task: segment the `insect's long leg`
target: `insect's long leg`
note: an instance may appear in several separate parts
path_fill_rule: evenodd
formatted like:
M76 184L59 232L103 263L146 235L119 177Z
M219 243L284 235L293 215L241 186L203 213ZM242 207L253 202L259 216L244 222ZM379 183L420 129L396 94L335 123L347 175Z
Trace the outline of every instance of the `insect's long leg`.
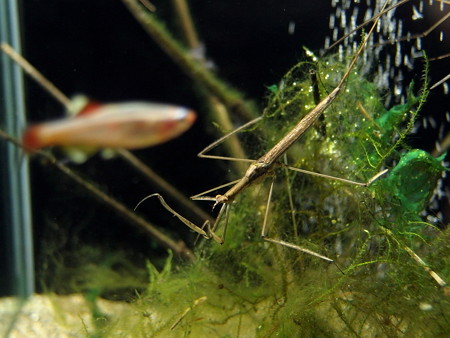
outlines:
M192 222L187 219L174 210L167 204L162 196L158 193L154 193L146 197L139 202L134 209L135 210L145 201L153 197L157 197L164 208L171 213L176 217L183 223L194 231L198 233L206 238L210 238L208 234L201 228L196 225ZM209 222L208 220L204 223L203 227L208 226Z
M200 208L195 205L189 198L183 194L169 182L159 175L148 165L142 162L142 161L129 151L125 149L116 149L119 156L130 164L142 174L153 184L155 184L160 188L167 194L171 196L173 200L177 200L181 204L190 209L194 213L201 219L207 220L208 218L212 223L212 218L204 211Z
M285 166L284 173L286 181L286 188L288 197L289 205L291 216L293 231L294 236L297 237L298 235L298 228L295 209L294 204L291 187L290 175L288 173L288 168L286 167ZM287 156L288 155L284 154L284 163L287 167Z
M334 260L330 258L323 255L317 253L313 251L299 246L282 240L265 237L263 237L264 240L273 243L285 246L286 247L300 251L319 258L329 262L334 262Z
M398 7L406 3L412 1L410 0L403 0L399 2L381 10L378 14L365 21L356 27L339 39L337 40L328 47L327 50L330 50L339 44L348 37L354 33L358 31L364 27L369 23L373 21L374 22L378 21L380 17L387 13L393 9Z
M226 134L206 147L197 154L198 157L203 158L223 160L233 161L246 162L254 162L254 160L229 157L220 156L212 155L206 155L205 153L216 147L228 138L242 130L247 128L256 123L262 120L262 115L246 123L232 131Z
M230 206L227 204L223 204L216 218L212 227L211 228L211 223L205 221L201 228L203 231L206 226L207 230L207 233L209 237L209 238L213 238L217 243L222 244L223 244L228 223L229 212ZM224 211L225 213L225 224L223 233L221 237L215 233L216 230L223 216ZM194 246L198 241L199 239L201 234L198 234L198 235L194 242Z
M287 169L305 174L311 175L339 181L342 182L365 187L368 186L388 171L388 169L383 170L375 175L365 182L359 182L351 180L328 175L306 170L290 166L280 163L280 165ZM192 200L217 201L217 197L209 196L204 196L213 191L215 191L225 187L234 185L242 179L238 179L210 189L206 191L197 194L191 197ZM250 160L253 162L255 160Z
M290 166L286 166L287 169L305 174L311 175L338 181L351 184L354 185L366 187L368 186L376 180L383 175L388 172L388 169L383 170L380 172L376 174L367 181L365 182L359 182L347 179L337 177L306 170Z
M219 244L223 244L224 242L227 227L228 223L230 207L230 204L223 204L221 207L219 212L216 218L216 220L212 228L210 229L209 230L211 237L213 237L215 241L219 243ZM224 225L224 229L222 233L222 237L218 236L216 232L219 227L219 226L223 219L223 214L225 213Z
M440 85L450 79L450 74L447 75L443 78L430 87L429 90L432 90Z
M222 219L224 213L226 209L226 204L223 204L220 209L215 221L214 225L213 225L211 230L214 232L217 230Z
M212 201L216 201L216 197L207 196L203 196L213 191L215 191L225 187L233 185L240 181L240 179L238 179L213 188L195 195L190 197L193 200L199 200Z
M265 213L264 217L263 224L261 232L261 237L264 238L265 238L267 233L266 226L267 228L267 223L272 196L273 192L273 188L275 179L275 175L274 177L273 175L269 190L268 198L267 200Z
M184 217L169 206L164 199L159 193L155 193L146 197L139 202L134 209L135 210L145 201L153 197L157 197L162 206L173 215L177 218L183 223L194 231L201 235L207 239L213 238L217 242L222 245L223 241L223 237L218 236L215 231L222 218L224 211L225 213L225 220L227 223L228 219L229 205L226 204L222 205L221 209L212 228L211 228L209 220L206 220L201 227L198 226ZM206 227L208 232L202 229ZM226 227L225 228L223 236L225 235Z
M267 224L268 224L269 213L273 192L274 183L275 179L275 176L273 176L270 186L269 191L266 207L261 234L261 238L267 241L300 251L314 256L322 259L329 262L334 262L334 260L332 259L317 253L313 251L285 241L277 239L266 237L268 230Z

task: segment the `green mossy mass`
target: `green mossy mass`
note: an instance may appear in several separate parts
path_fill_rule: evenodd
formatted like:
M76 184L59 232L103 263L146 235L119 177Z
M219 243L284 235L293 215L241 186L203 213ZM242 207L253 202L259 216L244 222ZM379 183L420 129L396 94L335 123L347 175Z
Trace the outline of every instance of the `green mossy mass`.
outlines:
M331 264L301 252L265 242L259 236L264 214L269 179L248 189L237 198L231 209L225 244L219 245L211 241L202 243L197 249L198 262L174 270L169 259L161 273L149 262L150 284L134 303L136 313L100 330L105 335L114 333L117 327L133 336L148 335L166 337L192 336L243 337L262 336L301 337L372 336L435 336L448 334L450 306L446 285L441 285L429 275L429 266L446 281L450 276L446 261L450 256L448 234L441 232L436 224L427 223L424 211L443 172L442 158L435 159L422 150L409 150L403 140L410 131L420 105L425 99L426 92L422 91L416 99L410 92L407 103L386 110L381 103L382 99L376 88L355 70L350 77L342 94L326 111L320 126L311 128L287 153L287 162L300 168L363 182L387 166L391 171L366 188L279 169L275 171L275 189L269 216L269 236L291 242L336 260ZM310 78L311 69L317 72L321 99L333 89L345 69L333 56L317 63L299 63L288 72L277 87L271 87L263 122L253 133L258 133L259 140L265 139L267 148L250 149L258 157L277 141L314 106L314 91ZM420 264L414 255L420 256L426 263Z
M410 150L404 142L406 135L410 133L419 108L425 100L426 92L421 90L417 98L410 92L406 103L386 110L375 85L354 69L342 93L324 113L324 118L308 131L285 155L289 165L326 174L364 182L384 168L391 170L367 188L318 177L305 175L282 168L274 170L275 187L270 208L268 236L290 242L334 259L334 264L298 251L263 241L260 237L270 177L240 194L232 206L224 245L204 240L196 249L198 260L190 266L174 266L171 254L161 272L148 261L149 284L145 290L140 289L130 305L133 310L119 318L109 318L89 335L110 336L122 333L129 337L157 336L164 337L262 337L425 336L442 336L450 332L450 304L446 286L430 275L430 268L446 281L450 278L447 261L450 257L448 235L438 229L439 224L428 224L425 211L443 171L442 158L435 159L422 150ZM251 138L249 153L256 157L262 155L315 106L315 92L323 98L335 87L346 67L332 56L317 62L301 62L288 71L279 84L271 87L261 125L242 136ZM311 83L311 71L318 75L317 89ZM96 309L94 300L90 296L91 308ZM97 321L101 313L96 310L94 316Z

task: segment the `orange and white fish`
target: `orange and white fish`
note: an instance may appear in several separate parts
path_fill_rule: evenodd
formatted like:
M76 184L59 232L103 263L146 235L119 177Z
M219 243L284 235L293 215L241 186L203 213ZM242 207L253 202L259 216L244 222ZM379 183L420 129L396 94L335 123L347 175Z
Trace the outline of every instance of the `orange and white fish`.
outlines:
M196 114L191 110L179 106L142 102L135 102L104 104L100 104L89 102L76 116L30 126L23 135L23 145L31 151L50 146L102 148L118 148L135 149L149 147L165 142L178 136L190 128L196 118Z

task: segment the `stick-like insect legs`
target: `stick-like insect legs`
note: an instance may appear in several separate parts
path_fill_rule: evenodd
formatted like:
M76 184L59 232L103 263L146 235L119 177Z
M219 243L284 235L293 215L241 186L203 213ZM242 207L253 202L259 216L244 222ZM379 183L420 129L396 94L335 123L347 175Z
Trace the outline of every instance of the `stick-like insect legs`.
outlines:
M145 201L153 197L156 197L164 208L177 218L183 223L191 229L196 232L200 235L207 239L214 239L218 244L223 244L226 230L226 225L228 222L229 208L229 204L223 204L214 223L212 227L209 220L206 220L201 227L198 226L184 217L169 206L162 196L158 193L154 193L145 197L135 206L134 211ZM215 232L223 218L225 212L225 225L222 237L218 236ZM204 198L204 200L208 200L215 201L215 198ZM236 182L230 182L228 185L235 183ZM207 231L203 230L206 228Z
M206 196L202 194L193 197L193 199L211 200L215 200L215 205L222 204L230 204L240 192L252 184L273 173L274 169L282 165L279 161L280 156L284 154L313 124L331 104L339 94L344 86L346 80L367 43L368 39L378 23L377 18L352 59L347 70L339 82L336 88L326 97L311 111L298 122L296 126L289 132L273 147L264 155L255 161L247 160L251 163L244 176L227 191L222 195L217 195L215 198ZM290 169L327 178L339 180L343 182L366 186L386 172L385 170L377 174L368 181L363 183L316 173L313 173L296 168L288 167ZM209 155L204 154L226 139L226 135L200 152L198 156L218 159L237 160L219 156ZM238 129L241 130L258 121L254 120ZM219 213L213 229L217 228L216 224L220 221L221 215ZM387 4L387 0L382 8L382 12ZM265 226L263 226L263 237L265 234ZM282 244L288 246L288 243Z
M216 233L222 220L223 214L227 215L226 219L228 219L229 210L234 199L237 194L248 186L257 182L272 174L275 169L280 167L305 174L338 181L350 184L366 187L388 171L387 169L378 173L365 182L360 182L306 170L290 166L275 160L267 166L267 160L263 160L264 156L257 160L245 159L205 154L219 145L229 137L241 131L262 120L262 116L241 126L217 140L199 152L198 156L202 158L216 159L234 161L243 161L250 162L251 164L243 178L219 186L200 193L191 197L192 200L199 200L215 202L214 207L222 203L221 208L212 227L210 229L210 236L214 238L218 243L223 243L228 222L225 220L223 233L221 238ZM228 186L232 186L224 195L206 196L209 193ZM254 176L258 169L261 170L259 176ZM293 243L286 246L287 242L283 242L285 246L293 247ZM270 194L272 193L273 181L272 179ZM268 217L265 217L264 224L266 223ZM264 230L261 237L265 236ZM301 251L309 251L302 248ZM272 242L276 240L271 239Z
M242 178L234 183L223 195L219 195L212 197L203 195L217 189L212 189L206 192L192 197L195 200L206 200L215 202L214 206L222 204L221 209L212 228L208 226L208 233L198 227L171 209L164 201L160 195L149 195L152 196L158 196L163 206L170 212L192 229L207 238L213 237L217 241L222 242L223 240L215 234L224 213L228 215L230 205L239 193L251 185L262 180L266 177L273 174L274 170L282 165L279 159L314 123L333 102L338 96L345 86L345 82L349 76L359 57L366 45L379 20L379 16L374 22L352 59L346 71L335 88L307 114L283 137L265 154L256 160L244 160L251 163ZM259 121L259 119L255 119L213 143L200 152L198 156L217 159L238 161L241 159L235 159L219 156L204 154L219 144L229 136ZM365 187L387 171L383 171L364 183L356 182L326 175L314 173L314 175L338 180L348 183L354 183ZM277 240L270 239L268 240L285 246L294 248L297 247L293 244ZM310 172L295 168L296 171L310 174ZM380 12L383 12L387 5L387 0ZM262 235L265 236L265 230L266 226L264 224ZM324 260L330 261L328 257L323 257ZM316 256L321 257L321 255L313 253Z
M247 162L256 162L252 159L238 158L221 156L205 154L216 147L225 141L225 140L241 131L246 129L251 126L259 122L263 119L263 115L248 122L228 133L223 136L206 147L196 155L200 158L204 158L222 160L232 161ZM220 187L218 187L191 197L191 199L197 200L197 196L198 197L211 191L217 190Z
M174 210L167 204L162 196L158 193L155 193L148 196L143 199L135 206L134 210L136 210L142 203L148 199L153 197L157 197L162 205L167 210L180 220L182 222L194 231L198 233L206 238L210 238L208 235L202 228L207 227L209 227L209 220L206 220L201 228L196 225L178 213Z
M317 253L313 251L291 243L278 239L267 237L268 229L268 218L270 210L274 184L276 176L273 176L271 182L268 195L264 217L263 224L261 232L261 238L266 241L284 246L293 249L309 254L329 262L334 262L334 260L332 259Z
M334 260L332 259L317 253L313 251L285 241L268 237L267 236L268 229L267 224L271 202L274 184L275 180L275 176L273 176L270 186L269 191L266 207L261 234L261 238L266 241L284 246L293 249L309 254L322 259L329 262L334 262Z

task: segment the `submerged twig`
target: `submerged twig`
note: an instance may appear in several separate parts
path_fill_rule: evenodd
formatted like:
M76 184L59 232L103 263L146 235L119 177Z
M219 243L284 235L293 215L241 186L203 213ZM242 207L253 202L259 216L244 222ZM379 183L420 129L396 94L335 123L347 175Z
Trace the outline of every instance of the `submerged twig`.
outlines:
M207 296L203 296L195 300L194 301L192 305L184 310L182 314L174 323L170 328L170 330L172 330L176 328L176 327L189 312L193 310L193 309L207 300Z
M162 245L172 250L181 256L191 261L195 261L195 257L193 253L186 245L183 241L175 241L160 231L152 224L131 211L124 205L102 191L97 187L74 172L68 167L60 162L58 162L56 158L48 153L40 150L35 152L38 156L46 159L54 166L78 184L84 188L100 201L112 208L120 215L132 224L133 224L144 230L148 233ZM19 141L0 129L0 137L22 148L24 147Z
M414 261L424 269L435 281L444 291L445 292L449 292L445 289L448 288L448 284L421 259L421 257L416 254L413 250L403 243L398 240L394 235L392 231L387 228L380 226L380 228L384 234L394 239L402 249L406 251Z
M125 149L117 149L117 152L121 158L130 164L149 180L151 183L155 184L159 187L169 195L194 213L198 216L203 220L210 220L212 223L213 219L205 212L168 182L140 160L129 151Z
M196 49L201 48L201 43L198 37L198 35L193 22L188 5L186 0L172 0L178 16L179 21L183 31L185 39L188 45L192 49Z
M174 6L182 28L182 31L186 45L190 48L191 52L199 61L203 63L203 67L208 68L212 63L207 60L205 53L206 47L200 40L187 3L187 0L173 0ZM210 93L208 94L207 101L214 117L223 130L233 130L234 127L230 117L229 110L217 97ZM230 156L236 158L247 158L246 154L239 139L236 135L232 135L227 143L224 144L224 147ZM243 172L246 168L245 163L233 161L231 165L235 167L237 173Z
M153 39L166 53L176 63L194 80L198 82L209 92L216 97L231 111L239 115L246 120L250 120L254 118L256 114L254 109L242 97L240 93L230 87L218 78L200 62L195 59L190 53L181 46L156 17L154 14L147 13L137 0L123 0L122 1L145 30Z
M9 45L6 43L1 43L0 48L7 55L14 61L31 77L46 91L51 94L54 98L66 107L70 106L70 98L68 97L62 92L50 81L32 65Z
M192 260L194 257L193 253L186 247L185 243L178 244L163 234L152 225L143 219L136 215L125 206L107 195L96 187L73 172L68 167L57 161L55 157L43 151L38 151L35 153L47 159L60 170L77 182L129 220L143 228L157 239L162 244L180 254L187 250L190 252L184 255ZM49 80L24 58L6 43L1 43L0 49L22 67L26 73L30 76L67 109L69 109L71 102L70 98L61 91ZM130 152L123 149L119 151L123 159L177 200L182 204L187 205L199 216L205 220L205 213L198 208L189 200L137 158ZM1 130L0 136L22 148L24 147L20 142L11 136Z

